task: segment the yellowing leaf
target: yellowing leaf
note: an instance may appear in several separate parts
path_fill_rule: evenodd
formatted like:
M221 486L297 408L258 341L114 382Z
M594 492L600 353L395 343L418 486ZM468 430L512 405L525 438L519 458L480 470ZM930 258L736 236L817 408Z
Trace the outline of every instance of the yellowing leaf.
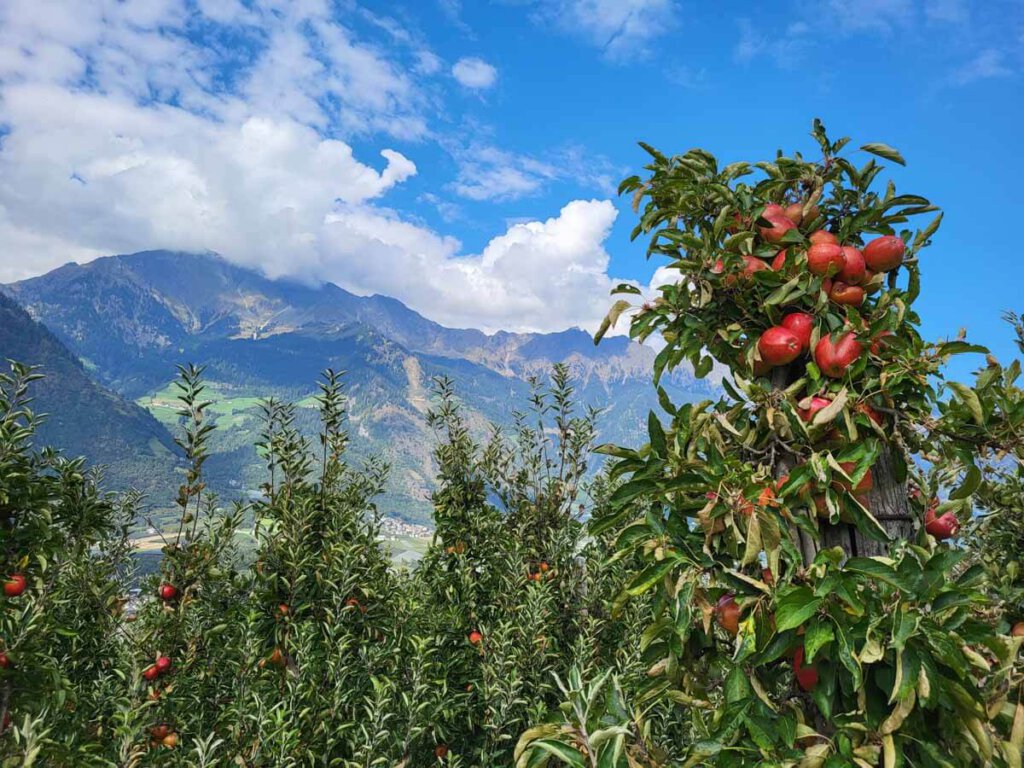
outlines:
M904 697L890 715L881 725L879 732L884 735L895 733L902 725L906 718L913 709L916 701L916 693L912 688L908 695Z

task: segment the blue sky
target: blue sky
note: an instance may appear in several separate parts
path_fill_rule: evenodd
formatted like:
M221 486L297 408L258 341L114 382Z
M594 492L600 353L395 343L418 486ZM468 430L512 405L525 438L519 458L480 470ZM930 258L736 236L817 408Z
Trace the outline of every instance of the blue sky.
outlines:
M1006 308L1024 312L1012 227L1023 162L1018 144L1024 104L1024 1L898 0L703 3L668 0L427 0L380 3L318 0L96 0L7 0L0 9L0 241L0 280L18 279L73 259L158 247L214 251L272 274L333 280L357 292L390 294L450 325L546 330L597 323L608 302L607 287L623 278L647 285L655 268L628 239L634 216L613 194L616 183L645 162L638 138L671 153L701 145L728 161L769 157L776 148L809 150L809 121L819 115L833 134L897 145L909 162L892 173L900 190L927 195L946 210L945 222L925 260L925 294L919 304L928 337L955 334L961 325L1004 357L1014 352L999 316Z

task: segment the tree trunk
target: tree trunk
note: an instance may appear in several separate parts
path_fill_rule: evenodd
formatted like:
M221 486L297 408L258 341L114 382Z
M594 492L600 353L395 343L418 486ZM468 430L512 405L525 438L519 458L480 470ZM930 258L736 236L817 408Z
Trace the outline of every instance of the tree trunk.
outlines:
M916 525L910 509L906 483L897 480L894 470L893 452L899 448L886 443L872 468L873 488L868 495L869 509L885 531L890 540L913 538ZM850 557L866 557L888 554L889 543L868 537L854 526L846 523L832 524L817 517L811 509L812 519L817 520L820 539L816 541L801 530L794 530L794 542L803 554L805 566L810 564L820 549L839 547ZM773 387L782 390L798 378L798 373L790 366L775 369L772 377ZM782 459L776 469L777 477L791 469L794 462L792 457L787 456Z

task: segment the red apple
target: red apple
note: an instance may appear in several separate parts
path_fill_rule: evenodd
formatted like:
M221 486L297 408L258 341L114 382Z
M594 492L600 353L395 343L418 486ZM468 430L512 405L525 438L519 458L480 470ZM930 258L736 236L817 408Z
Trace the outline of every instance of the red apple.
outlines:
M549 564L545 561L541 561L539 565L539 570L542 572L547 572L551 569L550 568Z
M163 674L169 671L172 665L172 662L170 658L166 656L159 656L156 660L154 666L159 674Z
M894 236L888 235L876 239L867 244L863 250L863 254L867 267L876 272L886 272L898 267L902 262L905 251L905 244L901 238Z
M788 250L784 249L777 253L771 263L771 268L776 271L780 271L785 267Z
M741 274L743 277L748 278L752 276L755 272L766 270L770 270L770 266L762 260L752 256L746 255L743 257L745 264L745 266Z
M786 209L781 205L773 203L768 203L761 213L761 217L766 219L770 216L786 216Z
M837 281L831 285L828 295L833 302L843 305L858 306L863 303L865 296L864 290L861 287Z
M733 215L731 224L727 227L727 231L734 234L744 229L748 229L750 224L750 219L737 212L733 214Z
M477 630L474 630L469 633L468 637L468 641L473 645L478 645L482 642L483 637L482 633Z
M873 478L871 470L868 469L862 479L852 491L856 495L867 494L873 487ZM851 482L843 478L836 478L833 482L833 487L851 490ZM848 476L856 469L857 462L840 462L839 465Z
M849 367L858 359L864 350L852 333L847 332L835 339L830 335L823 336L817 344L814 351L814 358L820 371L826 376L833 378L841 378Z
M836 244L824 243L819 243L811 246L807 252L807 258L808 270L815 275L829 276L838 273L844 265L844 257L842 248Z
M5 595L12 598L20 596L25 591L27 584L25 576L19 573L15 573L10 576L8 580L4 582L3 589Z
M755 272L770 269L769 265L760 259L749 255L743 255L744 267L738 277L744 279L749 279ZM721 274L726 268L722 259L718 259L710 271L714 274ZM730 287L736 283L737 279L737 274L729 274L724 280L725 285Z
M178 734L172 732L168 734L163 738L161 742L164 747L172 749L176 747L179 742L179 738Z
M447 755L449 751L447 745L440 744L435 747L434 753L436 758L440 759L444 759Z
M871 354L878 355L883 348L887 345L886 338L895 336L893 332L888 330L881 331L873 337L870 349Z
M801 344L799 338L789 329L779 326L773 326L761 334L757 344L758 350L763 361L773 366L785 365L795 360L801 351Z
M827 520L830 518L830 511L827 504L827 497L823 494L815 494L812 499L816 512L818 517Z
M824 244L839 245L839 241L837 237L831 233L824 230L817 230L808 237L809 241L813 244Z
M150 735L152 739L159 741L165 738L170 732L169 726L165 724L159 724L153 726L149 729Z
M843 267L837 275L837 278L850 285L859 285L865 280L866 274L866 266L863 254L860 250L850 246L843 246L842 250L845 258L845 262Z
M765 241L775 244L779 243L787 232L791 230L796 229L796 225L788 218L783 215L763 215L762 218L769 222L771 226L759 226L758 230Z
M1024 621L1020 621L1013 625L1011 629L1010 635L1013 637L1024 637Z
M0 668L4 669L8 669L11 665L11 661L9 657L6 652L0 651Z
M801 689L807 692L812 691L817 685L819 681L819 676L815 665L804 665L804 651L803 647L796 649L793 659L793 665L795 677L798 684Z
M173 585L169 583L165 583L160 586L158 592L160 598L165 601L170 601L176 598L178 594L177 588Z
M819 411L831 404L831 400L821 397L815 396L810 399L809 405L805 408L798 408L799 417L805 422L810 423Z
M716 620L721 627L730 634L734 636L738 634L740 615L740 609L732 594L726 594L719 599L715 610L716 616Z
M151 665L144 670L142 674L143 678L148 681L154 681L158 677L160 673L155 665Z
M932 505L926 512L924 520L926 532L939 540L945 540L951 538L956 535L959 529L959 522L955 515L952 511L948 511L942 515L936 516L936 506Z
M809 348L810 340L814 325L814 319L812 315L802 312L792 312L783 317L781 323L781 327L788 329L795 335L800 343L802 351L806 352Z
M859 412L866 416L875 423L880 426L884 425L883 417L869 405L865 402L861 402L855 407L855 411Z
M804 220L803 203L792 203L784 208L784 215L792 221L795 225L799 226ZM808 221L812 220L817 216L818 210L815 205L808 213L807 217Z

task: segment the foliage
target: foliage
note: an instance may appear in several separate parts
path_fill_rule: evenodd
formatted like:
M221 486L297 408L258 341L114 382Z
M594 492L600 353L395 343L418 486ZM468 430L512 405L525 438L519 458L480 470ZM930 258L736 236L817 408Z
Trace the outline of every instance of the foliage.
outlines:
M213 424L201 367L179 368L179 446L187 462L176 499L177 523L165 539L159 570L142 580L141 595L127 600L130 578L126 528L132 509L121 510L80 473L80 462L65 462L52 452L32 453L28 445L34 420L26 405L31 373L18 367L5 383L3 447L6 509L33 510L17 520L7 551L34 553L16 562L33 584L23 596L5 601L4 647L15 664L1 672L11 712L29 718L0 737L8 763L21 766L30 752L47 765L306 765L371 766L490 765L510 763L518 734L537 721L556 717L560 695L555 676L614 666L624 674L643 675L627 629L612 621L606 606L622 578L623 565L607 562L609 537L588 541L580 516L584 495L592 489L602 506L610 491L606 480L584 485L594 432L594 412L576 413L568 370L558 366L548 383L535 380L528 410L516 415L511 434L493 426L484 445L476 443L451 382L440 379L430 422L437 434L436 536L416 571L395 570L381 541L376 504L388 468L379 462L349 464L346 406L341 374L327 369L319 387L320 432L313 442L296 425L295 406L272 399L263 404L264 426L257 448L267 467L262 497L246 505L221 506L205 482ZM41 572L88 593L62 592L59 600L36 604L35 562ZM250 568L243 561L238 543L250 518L256 547ZM19 628L21 605L36 611Z
M905 227L913 216L937 210L923 197L871 189L883 168L872 158L858 168L842 151L849 140L830 141L819 121L812 132L823 156L816 162L780 154L771 162L725 166L701 149L670 158L645 145L653 159L647 176L622 182L642 214L633 235L650 234L649 254L667 257L680 277L634 313L629 333L640 340L658 331L666 342L655 363L654 378L687 360L703 376L716 364L729 368L722 400L677 407L662 396L667 423L651 415L648 444L640 449L604 447L619 460L613 473L626 479L611 499L620 512L603 525L624 525L617 545L644 558L645 565L626 586L625 595L653 594L654 608L643 639L654 677L640 696L664 696L690 708L698 736L677 755L685 764L746 765L1019 765L1024 722L1018 640L1001 633L982 569L963 565L968 552L927 535L918 525L932 497L908 492L907 477L926 459L952 494L937 508L967 520L981 476L974 460L980 446L996 453L1008 451L1021 411L1000 401L1017 368L983 372L977 389L951 383L955 398L943 401L937 386L942 364L952 354L984 350L960 340L929 345L921 339L913 304L919 293L921 253L939 226L941 214L919 231ZM898 235L907 247L901 268L865 278L866 300L843 305L831 293L837 276L813 274L808 267L811 234L824 229L842 244L860 248L869 234ZM830 376L811 358L773 368L758 346L760 335L796 310L812 317L811 352L823 339L851 333L863 346L846 368ZM766 206L796 206L801 223L770 243ZM903 164L898 152L883 145L865 145L861 150ZM635 500L649 501L647 513L636 516ZM811 414L812 396L827 406ZM617 303L609 323L626 310Z
M390 467L352 451L343 374L326 369L311 409L272 398L258 404L263 425L253 450L266 466L258 498L224 507L208 485L217 411L200 366L179 367L176 418L184 464L159 567L135 595L127 532L137 498L107 496L81 463L33 446L32 370L15 364L0 379L0 524L5 595L0 602L0 765L411 768L458 766L649 768L693 766L1020 766L1024 731L1024 576L1024 410L1018 361L1005 366L989 356L971 386L943 379L943 364L954 354L985 351L963 339L928 344L917 330L922 258L941 217L912 232L911 217L937 210L923 197L873 189L884 168L873 159L857 167L815 122L820 161L779 155L771 162L725 166L700 149L670 158L649 147L648 176L626 179L653 256L666 257L679 276L635 312L625 298L614 305L597 338L630 311L632 338L663 338L652 372L662 413L649 414L645 446L599 446L615 462L595 474L596 411L585 408L565 365L531 382L527 406L503 426L484 427L447 378L440 376L426 422L435 435L434 539L415 570L394 568L382 538L378 508ZM810 244L823 233L858 249L871 234L896 235L907 247L900 266L859 279L866 299L840 304L836 276L808 271ZM687 362L702 377L718 367L725 396L698 403L674 403L662 377ZM797 310L813 325L804 353L773 366L760 337ZM862 347L837 369L806 354L846 333ZM870 143L863 152L902 164L895 149ZM779 207L788 206L795 225L775 232ZM1024 324L1009 318L1024 353Z
M0 602L0 734L0 765L23 765L36 760L43 764L89 765L98 760L112 736L109 723L122 701L123 638L119 637L127 578L127 525L133 513L131 497L120 502L102 493L80 460L67 460L50 450L33 451L31 441L37 419L30 406L29 386L40 377L30 369L13 363L8 373L0 374L0 555L4 585L21 576L25 581L24 591L16 595L6 591Z

